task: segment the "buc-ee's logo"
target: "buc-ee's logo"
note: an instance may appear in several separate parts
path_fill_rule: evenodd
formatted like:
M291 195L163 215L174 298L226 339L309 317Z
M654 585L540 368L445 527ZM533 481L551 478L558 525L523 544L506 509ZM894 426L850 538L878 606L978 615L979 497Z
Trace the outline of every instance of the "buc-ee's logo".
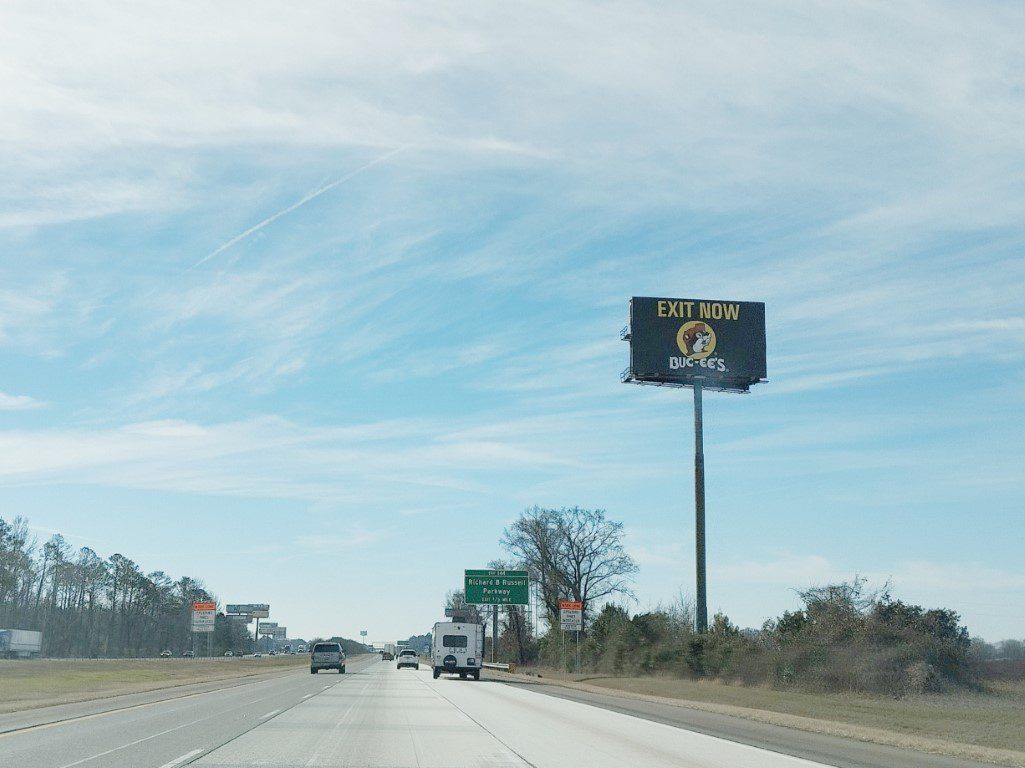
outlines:
M715 350L717 341L715 333L711 326L702 321L691 321L682 325L677 333L676 341L683 357L670 356L669 361L670 369L676 370L684 368L700 367L725 372L726 368L725 361L721 358L711 356Z

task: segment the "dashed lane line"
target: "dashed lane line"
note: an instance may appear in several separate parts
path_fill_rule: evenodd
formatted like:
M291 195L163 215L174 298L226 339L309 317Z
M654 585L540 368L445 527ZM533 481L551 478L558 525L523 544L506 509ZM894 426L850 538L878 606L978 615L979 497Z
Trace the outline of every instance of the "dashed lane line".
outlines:
M184 763L193 759L203 753L204 749L195 749L161 766L161 768L176 768Z

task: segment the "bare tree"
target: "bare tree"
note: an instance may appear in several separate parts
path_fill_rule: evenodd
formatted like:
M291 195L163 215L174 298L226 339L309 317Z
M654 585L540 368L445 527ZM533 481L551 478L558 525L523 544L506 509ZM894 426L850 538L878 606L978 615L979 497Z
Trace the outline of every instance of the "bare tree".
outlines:
M526 605L503 605L501 606L491 606L491 610L499 610L501 628L498 649L506 658L515 658L518 662L523 663L527 661L529 650L534 642L534 639ZM524 570L524 564L495 559L489 562L487 568L495 570Z
M559 601L569 599L583 603L585 623L590 607L614 595L632 596L630 581L639 568L623 547L623 524L607 519L605 510L590 510L579 508L545 509L536 506L523 512L517 520L505 530L501 542L507 551L526 566L539 589L550 623L557 618Z

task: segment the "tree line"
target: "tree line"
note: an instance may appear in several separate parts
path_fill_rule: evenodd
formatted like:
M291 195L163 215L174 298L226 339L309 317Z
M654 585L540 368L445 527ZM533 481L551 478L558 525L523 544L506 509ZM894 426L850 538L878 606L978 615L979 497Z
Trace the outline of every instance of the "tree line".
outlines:
M174 578L163 571L144 572L137 563L119 552L104 559L89 547L74 548L58 533L40 546L24 518L18 517L9 522L0 517L0 627L36 630L43 632L43 655L54 657L152 657L167 649L177 653L192 648L191 607L194 601L216 601L201 580L187 576ZM218 613L210 647L215 654L253 650L247 627ZM207 650L207 638L197 634L197 656Z
M605 510L532 508L525 510L503 533L499 542L510 558L491 561L488 568L527 570L531 580L531 605L499 607L499 633L495 650L498 660L578 669L572 641L559 629L559 601L570 600L583 603L584 621L579 658L583 670L609 674L663 674L813 690L874 692L899 695L977 686L990 663L1013 661L1025 650L1017 640L992 645L971 637L956 611L943 608L928 609L893 598L888 586L871 593L863 579L799 590L802 607L766 621L760 628L739 629L724 613L716 615L706 632L696 632L693 606L682 599L671 605L632 614L627 606L635 600L631 585L638 568L625 549L623 524L608 518ZM494 615L490 606L468 606L460 589L446 595L446 608L459 609L472 621L491 623Z

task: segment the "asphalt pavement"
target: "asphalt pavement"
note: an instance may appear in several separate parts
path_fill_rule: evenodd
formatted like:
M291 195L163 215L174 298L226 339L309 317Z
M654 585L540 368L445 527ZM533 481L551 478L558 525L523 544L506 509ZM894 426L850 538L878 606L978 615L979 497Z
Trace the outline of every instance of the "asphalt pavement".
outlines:
M495 681L473 681L444 676L434 681L428 668L400 670L373 657L349 661L347 675L300 673L104 712L0 734L0 768L175 768L190 764L198 766L286 768L505 768L529 766L536 768L807 768L832 765L828 750L819 761L789 754L761 741L761 747L743 743L744 733L726 739L663 720L658 712L617 712L615 697L583 701ZM933 764L916 762L918 754L892 751L896 759L875 768L908 768ZM856 743L836 739L838 748L858 748ZM806 735L787 730L795 744Z

